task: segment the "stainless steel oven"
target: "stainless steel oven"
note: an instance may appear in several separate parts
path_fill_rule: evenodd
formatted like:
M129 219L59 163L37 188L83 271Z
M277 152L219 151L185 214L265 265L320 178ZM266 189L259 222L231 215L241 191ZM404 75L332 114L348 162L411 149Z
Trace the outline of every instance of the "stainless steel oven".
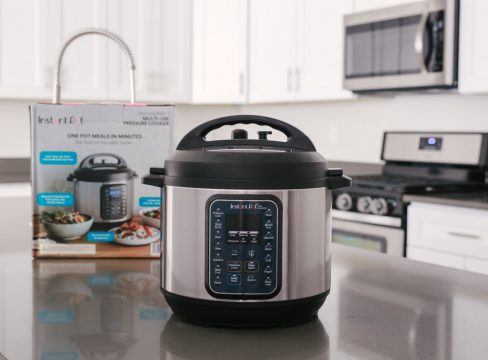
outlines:
M405 250L405 232L401 225L401 219L392 217L356 213L337 210L332 210L333 219L332 224L332 242L346 245L377 252L403 257Z
M344 87L355 92L426 89L431 88L457 88L458 19L459 15L459 0L429 0L348 15L344 16L345 46Z

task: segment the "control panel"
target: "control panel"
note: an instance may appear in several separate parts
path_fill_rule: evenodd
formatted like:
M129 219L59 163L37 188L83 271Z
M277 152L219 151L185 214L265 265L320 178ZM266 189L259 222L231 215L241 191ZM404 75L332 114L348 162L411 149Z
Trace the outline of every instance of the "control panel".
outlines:
M102 185L101 190L100 206L101 208L101 217L106 220L115 220L123 218L127 215L127 186L124 184L118 184L114 185Z
M208 210L208 263L207 290L216 297L269 297L279 291L281 279L281 230L281 204L279 199L266 195L257 196L246 198L232 198L214 197L209 201Z

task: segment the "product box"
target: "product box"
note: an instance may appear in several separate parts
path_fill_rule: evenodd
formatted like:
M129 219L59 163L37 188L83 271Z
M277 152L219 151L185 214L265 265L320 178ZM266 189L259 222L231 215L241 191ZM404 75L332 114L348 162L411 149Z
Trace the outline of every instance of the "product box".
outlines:
M75 104L39 104L31 107L32 144L33 230L33 256L38 257L78 257L133 258L160 257L160 218L161 196L159 189L141 184L141 177L148 173L151 166L162 166L168 153L173 150L172 137L174 107L170 105Z

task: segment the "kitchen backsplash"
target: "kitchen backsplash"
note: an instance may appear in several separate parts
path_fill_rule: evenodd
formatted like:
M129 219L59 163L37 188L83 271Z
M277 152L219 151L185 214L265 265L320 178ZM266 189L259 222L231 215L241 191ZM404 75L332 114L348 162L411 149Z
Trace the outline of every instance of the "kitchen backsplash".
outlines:
M177 105L175 119L175 136L177 141L191 128L206 120L226 115L242 113L257 114L274 117L291 123L309 135L320 152L328 159L364 162L378 162L383 134L384 130L427 130L450 131L488 131L488 95L462 96L454 94L418 94L414 95L362 97L356 100L332 102L293 104L269 104L234 106L201 106ZM30 136L28 107L34 101L0 100L0 158L15 158L30 157Z

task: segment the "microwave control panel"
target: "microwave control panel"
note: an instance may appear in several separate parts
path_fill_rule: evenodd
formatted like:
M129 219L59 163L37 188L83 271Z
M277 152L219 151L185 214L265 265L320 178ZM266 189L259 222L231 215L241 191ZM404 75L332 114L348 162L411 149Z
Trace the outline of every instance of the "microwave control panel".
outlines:
M274 196L262 195L239 197L227 197L213 196L208 202L207 277L206 286L209 293L215 297L226 298L271 298L279 292L281 285L281 223L282 213L280 200Z
M100 203L101 211L101 217L106 220L115 220L123 218L127 215L127 186L124 184L111 184L109 185L102 185L101 190L101 199Z

